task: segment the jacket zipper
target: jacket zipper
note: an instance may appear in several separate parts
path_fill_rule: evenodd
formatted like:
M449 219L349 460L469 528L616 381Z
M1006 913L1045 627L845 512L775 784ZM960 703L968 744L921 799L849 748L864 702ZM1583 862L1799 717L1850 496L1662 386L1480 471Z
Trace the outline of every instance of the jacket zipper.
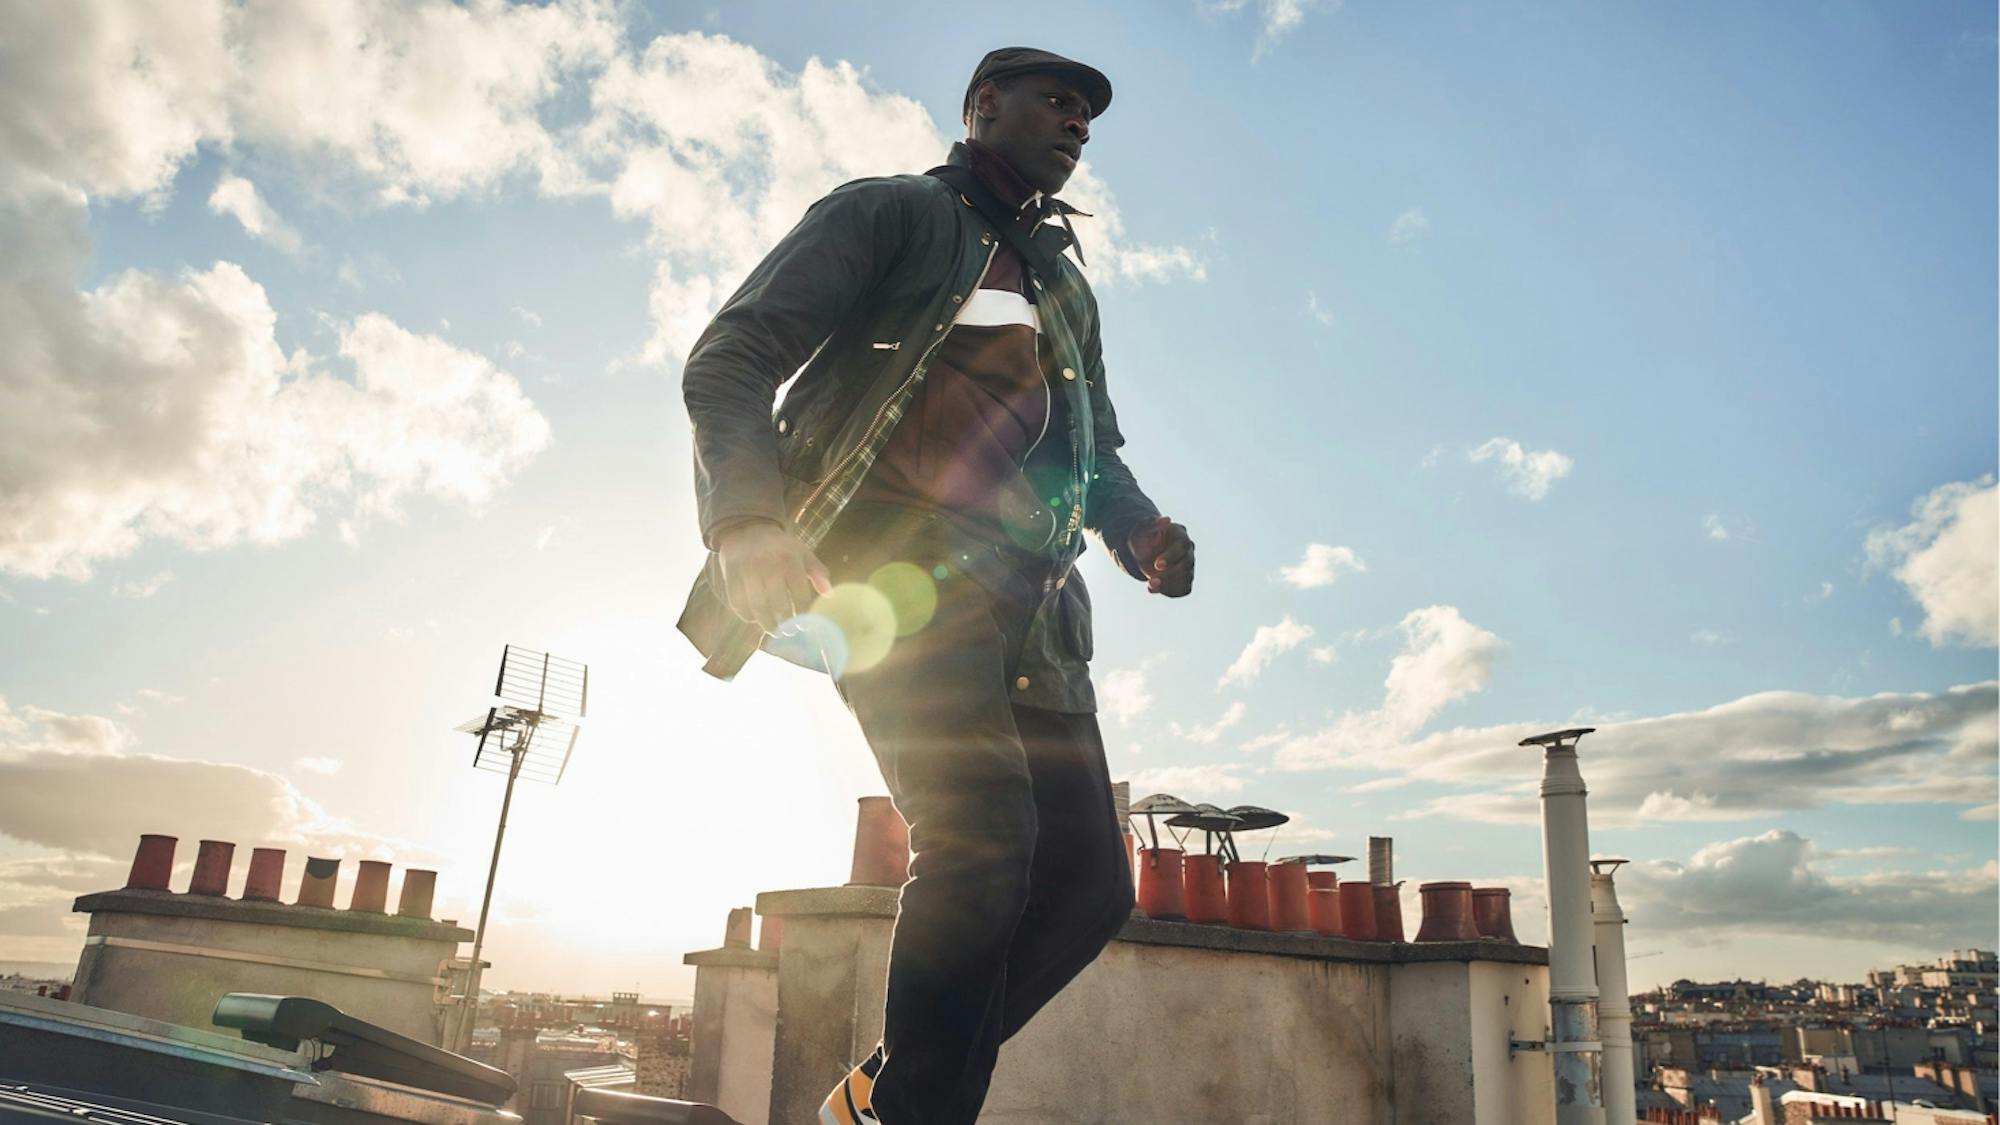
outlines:
M859 441L804 499L793 518L796 525L831 483L836 480L854 458L872 442L892 404L904 398L909 389L924 377L930 356L941 345L964 311L966 302L961 301L936 339L927 346L913 367L911 374L878 409ZM976 291L988 272L999 247L997 237L989 248L989 253L972 288ZM896 341L898 349L902 341Z

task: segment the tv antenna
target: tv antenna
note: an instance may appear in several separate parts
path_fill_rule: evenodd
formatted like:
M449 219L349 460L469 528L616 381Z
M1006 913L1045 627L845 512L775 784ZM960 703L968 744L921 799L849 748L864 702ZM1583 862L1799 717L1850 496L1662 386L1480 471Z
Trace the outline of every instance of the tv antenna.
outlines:
M472 952L466 995L470 1010L460 1024L456 1051L468 1049L476 1015L483 965L481 957L499 859L516 781L522 777L557 785L565 771L587 713L588 665L517 646L505 645L491 704L485 713L454 729L479 737L473 767L508 775Z

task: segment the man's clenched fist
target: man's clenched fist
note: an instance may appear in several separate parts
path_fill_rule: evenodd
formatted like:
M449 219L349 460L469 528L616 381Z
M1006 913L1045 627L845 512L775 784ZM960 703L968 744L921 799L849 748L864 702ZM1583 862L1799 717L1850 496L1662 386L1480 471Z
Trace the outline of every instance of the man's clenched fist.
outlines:
M1191 590L1194 572L1194 544L1183 526L1163 516L1134 528L1128 537L1128 547L1132 556L1142 565L1149 591L1171 597L1186 596Z
M829 573L811 549L786 528L761 518L726 530L716 545L727 603L738 616L774 634L782 623L812 607L816 595L830 594L832 587Z

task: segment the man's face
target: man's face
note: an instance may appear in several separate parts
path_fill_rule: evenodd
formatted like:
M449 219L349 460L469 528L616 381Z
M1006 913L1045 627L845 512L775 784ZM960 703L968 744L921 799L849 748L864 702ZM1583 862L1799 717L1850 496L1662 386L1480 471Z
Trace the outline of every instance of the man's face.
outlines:
M975 95L972 136L1002 156L1028 184L1047 195L1060 191L1072 173L1090 136L1090 105L1079 88L1058 75L1031 73L1015 77L1005 84L982 83Z

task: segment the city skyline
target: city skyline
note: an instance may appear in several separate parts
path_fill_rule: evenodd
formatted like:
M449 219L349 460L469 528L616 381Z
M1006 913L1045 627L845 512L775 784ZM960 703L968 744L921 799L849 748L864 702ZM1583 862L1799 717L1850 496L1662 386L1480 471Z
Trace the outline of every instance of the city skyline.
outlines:
M480 708L506 642L590 663L594 712L563 785L521 790L496 891L489 986L684 994L683 951L715 945L726 913L763 890L843 881L857 797L882 791L874 762L824 680L765 658L719 685L671 627L700 557L678 361L714 304L815 197L850 177L923 170L941 159L973 61L1001 42L1036 42L1100 66L1119 89L1070 192L1104 318L1108 377L1140 482L1202 545L1193 597L1149 599L1091 548L1098 682L1113 777L1192 800L1276 806L1295 822L1244 852L1360 851L1368 835L1395 836L1398 876L1512 886L1522 939L1541 939L1538 764L1523 735L1581 724L1595 852L1619 855L1635 991L1679 978L1827 978L1995 941L2000 901L1995 333L1995 14L1989 7L1762 9L1372 9L1334 4L1080 5L1056 32L1032 16L937 27L914 6L345 3L298 9L203 1L166 14L120 3L20 6L0 56L0 278L0 796L0 959L72 961L82 936L70 899L118 884L141 831L438 868L440 917L475 918L500 790L452 727Z

